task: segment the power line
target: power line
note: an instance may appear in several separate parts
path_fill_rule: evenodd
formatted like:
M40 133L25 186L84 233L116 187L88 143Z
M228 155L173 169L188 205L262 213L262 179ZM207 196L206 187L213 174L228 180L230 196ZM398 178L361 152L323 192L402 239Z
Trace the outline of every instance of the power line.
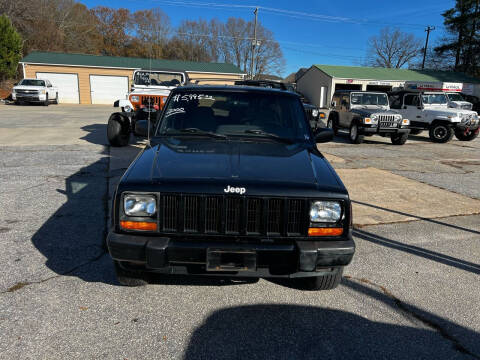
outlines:
M257 8L267 13L305 20L306 19L314 20L318 21L338 23L341 22L367 26L392 26L405 27L424 28L424 24L400 23L393 23L377 21L373 21L367 18L358 20L354 18L334 16L322 14L310 13L262 6L219 3L211 3L191 1L154 0L156 1L174 6L199 7L220 8L253 9Z

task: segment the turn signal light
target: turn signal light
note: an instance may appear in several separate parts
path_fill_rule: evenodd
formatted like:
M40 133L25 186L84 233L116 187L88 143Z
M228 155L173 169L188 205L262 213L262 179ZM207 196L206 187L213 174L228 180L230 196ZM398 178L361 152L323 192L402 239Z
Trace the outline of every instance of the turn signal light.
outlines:
M120 221L120 224L121 228L128 230L135 230L152 231L156 231L157 229L157 224L153 222L148 222L128 221Z
M322 119L326 117L325 113L320 113L319 117L320 115L320 119L321 117Z
M308 236L339 236L343 234L343 228L309 228L308 231Z

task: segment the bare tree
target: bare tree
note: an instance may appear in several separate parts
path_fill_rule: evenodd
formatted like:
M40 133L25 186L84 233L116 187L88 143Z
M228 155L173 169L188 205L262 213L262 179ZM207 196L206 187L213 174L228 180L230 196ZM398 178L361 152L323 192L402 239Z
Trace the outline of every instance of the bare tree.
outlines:
M395 68L400 68L414 60L421 54L422 46L422 41L414 36L415 35L402 32L398 29L391 29L387 27L382 29L379 35L371 37L368 42L369 48L367 55L367 61L368 65L376 67Z
M170 18L163 11L158 8L148 10L139 10L133 13L131 23L133 34L137 41L138 46L134 47L137 52L136 56L140 56L156 58L162 58L164 54L164 49L168 41L171 30Z

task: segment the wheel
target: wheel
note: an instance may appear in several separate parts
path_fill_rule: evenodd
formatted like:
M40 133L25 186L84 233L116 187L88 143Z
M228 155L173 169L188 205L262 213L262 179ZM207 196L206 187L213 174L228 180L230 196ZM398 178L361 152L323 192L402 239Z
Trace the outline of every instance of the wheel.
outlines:
M424 131L420 129L412 129L410 132L411 135L418 135L422 133Z
M458 129L456 130L455 131L455 135L459 141L469 141L473 140L478 137L479 132L471 131L471 130L466 133L463 131Z
M395 134L391 134L391 141L393 145L401 145L405 144L408 138L408 133L397 134L393 133Z
M49 105L49 101L48 94L46 94L46 99L43 104L44 106L48 106Z
M352 123L351 127L350 125L349 137L350 141L355 144L360 144L363 142L364 138L364 136L359 134L359 131L358 126L356 123Z
M56 96L54 100L54 104L58 104L59 103L58 100L58 93L56 93Z
M438 143L445 143L451 140L454 134L454 132L452 128L448 125L444 123L435 123L430 127L429 132L429 136L432 141Z
M130 132L128 127L125 123L127 120L122 121L122 118L117 114L112 114L108 120L107 129L107 137L110 144L111 145L116 147L120 147L128 145L129 140L130 136Z
M132 271L123 269L119 263L119 262L114 260L113 263L114 263L115 273L118 281L121 285L133 287L144 286L148 284L148 282L145 277L145 274L139 271Z
M334 121L333 117L329 117L329 118L327 122L327 128L329 128L333 130L335 136L336 135L338 134L338 129Z
M334 270L333 274L324 275L316 277L309 277L301 279L303 283L306 290L330 290L336 288L340 283L342 278L343 272L343 266Z

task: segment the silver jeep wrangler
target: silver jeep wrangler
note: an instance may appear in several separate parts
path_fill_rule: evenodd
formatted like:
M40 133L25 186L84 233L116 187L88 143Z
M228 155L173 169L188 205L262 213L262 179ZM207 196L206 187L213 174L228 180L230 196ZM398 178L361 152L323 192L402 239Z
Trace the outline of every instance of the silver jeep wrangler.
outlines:
M365 136L379 135L382 136L390 136L393 145L402 145L407 141L410 131L409 127L410 121L397 112L390 109L387 93L351 90L343 90L334 92L327 124L327 127L332 128L336 135L339 129L349 129L349 138L352 143L359 144L363 142Z

